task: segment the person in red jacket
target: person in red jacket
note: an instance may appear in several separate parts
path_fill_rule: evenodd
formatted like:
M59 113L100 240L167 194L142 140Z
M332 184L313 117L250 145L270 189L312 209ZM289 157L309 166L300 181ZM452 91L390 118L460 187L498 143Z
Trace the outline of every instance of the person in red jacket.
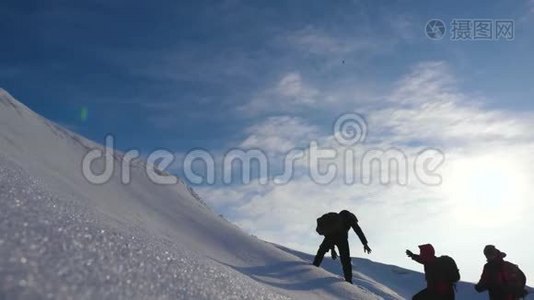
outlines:
M454 283L459 280L459 274L455 264L453 260L445 256L439 258L435 256L435 250L431 244L419 245L420 255L413 254L410 250L406 250L406 254L415 261L424 265L425 278L428 286L411 298L414 300L455 300ZM445 258L448 262L443 263ZM453 273L452 277L449 273Z
M484 254L487 260L482 273L480 281L476 284L475 289L479 292L488 291L489 297L490 300L514 300L519 299L525 296L526 292L524 289L526 281L526 278L523 272L515 265L505 261L506 253L502 252L493 245L487 245L484 249Z

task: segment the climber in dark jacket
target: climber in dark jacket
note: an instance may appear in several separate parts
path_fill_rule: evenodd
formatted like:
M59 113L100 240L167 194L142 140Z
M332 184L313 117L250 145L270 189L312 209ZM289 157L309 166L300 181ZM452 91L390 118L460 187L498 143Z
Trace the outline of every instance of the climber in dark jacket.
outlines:
M514 300L522 298L527 294L526 290L519 294L506 288L505 278L511 278L510 274L506 274L509 269L505 266L511 264L505 261L506 253L502 252L493 245L487 245L484 249L484 254L487 260L487 262L484 268L479 282L475 286L476 291L481 292L488 291L489 297L490 300ZM518 271L521 278L522 283L526 282L526 277L522 271Z
M415 254L409 250L406 250L407 256L424 266L425 278L427 283L427 287L415 295L412 299L415 300L455 300L454 281L451 281L446 271L442 265L441 260L436 257L434 248L431 244L419 245L420 255ZM455 262L452 267L453 271L457 270ZM455 280L459 279L459 273L458 276Z
M348 231L352 228L359 238L364 247L364 252L371 253L371 250L368 245L368 242L362 230L358 224L358 220L354 214L346 210L343 210L336 215L335 213L328 213L339 221L340 226L331 232L325 233L319 233L325 236L323 241L320 246L313 262L315 266L319 267L325 255L330 249L332 252L332 258L336 259L337 255L335 251L335 245L338 248L341 262L342 264L344 275L346 281L352 283L352 269L348 239ZM320 231L318 227L318 232Z

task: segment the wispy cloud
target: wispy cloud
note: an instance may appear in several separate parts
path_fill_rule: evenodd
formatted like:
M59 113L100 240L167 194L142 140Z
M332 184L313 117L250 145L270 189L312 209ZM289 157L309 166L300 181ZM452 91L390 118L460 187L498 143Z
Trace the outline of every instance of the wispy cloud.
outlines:
M254 125L246 129L247 137L239 146L247 149L258 148L269 153L284 153L299 146L303 146L301 142L310 140L319 134L318 128L307 123L301 118L289 116L277 116L267 118L265 121Z
M290 72L283 75L274 86L262 91L249 102L239 107L238 110L247 114L252 115L263 113L282 113L300 111L310 108L320 100L320 94L318 90L306 83L299 72Z
M531 140L534 136L529 129L533 124L532 115L512 115L504 111L492 110L487 110L482 107L481 100L464 92L459 91L455 78L448 65L443 62L425 62L417 65L397 83L396 89L392 92L390 99L393 106L376 112L370 115L371 127L380 128L386 132L391 132L391 139L399 141L408 141L419 140L428 143L452 146L457 146L460 141L462 145L486 142L513 142L519 140Z
M340 36L308 25L307 27L291 33L287 34L286 38L289 43L304 52L320 55L338 55L361 51L369 51L377 48L377 42L367 37L365 39L353 36Z
M390 100L402 104L418 104L434 102L446 102L452 100L460 100L461 94L456 92L456 82L448 66L445 62L436 61L434 62L426 62L420 63L413 67L410 73L406 75L396 83L396 87L390 96Z
M299 73L289 73L284 76L277 85L275 89L276 93L283 97L287 97L297 104L310 105L316 103L314 98L318 93L316 90L308 86L305 86Z

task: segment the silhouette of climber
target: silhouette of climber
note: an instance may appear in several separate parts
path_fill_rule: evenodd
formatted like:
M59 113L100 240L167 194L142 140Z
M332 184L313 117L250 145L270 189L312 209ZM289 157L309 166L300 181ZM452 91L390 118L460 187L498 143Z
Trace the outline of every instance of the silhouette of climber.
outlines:
M372 250L368 247L368 242L362 230L358 224L358 220L354 214L346 210L344 210L338 213L328 213L317 219L317 227L316 231L321 235L325 236L323 241L320 246L313 262L315 266L319 267L326 253L330 250L332 251L332 258L336 259L337 255L335 251L335 246L337 246L340 255L340 259L343 269L344 276L346 281L352 283L352 269L348 239L348 231L352 228L358 236L361 242L364 246L364 252L369 254Z
M450 256L444 256L436 257L434 248L431 244L419 245L420 255L415 254L409 250L406 250L406 255L415 261L424 265L425 278L427 283L427 287L412 297L413 300L455 300L455 292L454 287L455 283L459 281L460 277L459 271L455 262Z
M476 291L481 292L488 291L489 299L494 300L511 300L522 299L527 295L527 291L525 290L526 280L525 274L520 270L518 266L504 260L506 253L502 252L493 245L486 245L483 252L487 260L487 262L484 267L480 280L475 287Z

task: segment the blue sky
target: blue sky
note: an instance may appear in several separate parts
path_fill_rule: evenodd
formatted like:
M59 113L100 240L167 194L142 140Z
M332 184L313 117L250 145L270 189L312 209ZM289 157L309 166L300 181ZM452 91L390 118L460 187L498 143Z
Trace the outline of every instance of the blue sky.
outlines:
M516 109L531 108L533 103L525 99L534 92L528 73L534 64L530 57L532 39L527 21L517 24L515 42L470 42L430 41L422 34L425 22L433 17L451 21L455 18L507 18L523 20L529 3L506 4L499 2L472 1L468 2L415 5L402 1L373 3L344 1L332 6L320 2L298 1L274 3L227 1L184 3L171 1L148 5L125 2L79 2L75 4L66 1L36 2L3 1L0 32L8 42L0 44L2 71L0 75L2 86L38 112L93 139L101 139L106 132L121 134L120 145L148 149L154 145L183 151L191 147L191 140L197 146L214 148L239 134L237 130L255 121L236 115L234 108L250 100L257 93L277 81L283 73L296 70L315 84L328 87L345 83L365 85L378 90L404 73L411 64L426 60L446 60L463 75L463 84L475 90L481 90L497 98L488 100L490 105ZM341 40L340 49L328 49L328 45L316 41L315 50L305 52L306 44L300 46L290 43L300 35L305 40L305 34ZM89 117L86 123L79 122L79 109L88 106Z
M480 175L480 166L497 158L501 161L493 172L513 172L514 182L529 182L531 172L521 169L533 163L526 152L534 143L529 130L534 109L533 95L534 1L338 1L335 5L322 1L158 1L160 2L104 1L1 1L0 6L0 86L38 113L101 144L107 132L114 134L119 148L123 150L134 148L145 154L156 148L165 148L182 155L191 149L200 147L220 154L234 147L257 147L276 157L293 147L305 145L312 139L328 141L333 120L342 113L357 111L368 117L371 145L404 146L410 154L424 146L440 147L450 158L444 173ZM340 185L325 187L314 185L303 178L298 178L284 187L250 185L200 186L199 190L215 209L250 232L263 238L312 252L319 240L313 234L314 218L325 210L336 210L346 207L412 224L398 230L392 240L403 243L394 248L388 235L394 228L367 218L371 241L375 240L375 259L415 268L402 257L402 249L435 239L452 244L447 250L461 256L469 248L466 260L468 279L475 280L482 259L478 253L487 240L512 246L517 236L495 237L488 233L522 232L524 240L528 204L521 202L527 192L517 195L518 218L497 226L487 218L488 225L456 222L454 235L450 235L450 224L455 217L469 219L470 209L486 203L457 203L452 200L477 194L480 190L469 190L452 180L435 190L416 185L405 188L374 186L357 189ZM515 21L514 41L451 41L449 31L443 40L433 41L424 35L426 21L435 18L444 20L448 28L453 19L510 19ZM534 273L534 266L525 248L515 244L510 251ZM457 237L462 234L475 237L473 243ZM429 225L426 229L414 227L413 223ZM82 109L87 109L88 119L81 118ZM319 197L333 198L325 204ZM495 181L492 177L479 188ZM473 162L468 169L457 168ZM401 196L403 201L389 202ZM414 236L429 237L419 241ZM482 212L492 216L493 210Z

